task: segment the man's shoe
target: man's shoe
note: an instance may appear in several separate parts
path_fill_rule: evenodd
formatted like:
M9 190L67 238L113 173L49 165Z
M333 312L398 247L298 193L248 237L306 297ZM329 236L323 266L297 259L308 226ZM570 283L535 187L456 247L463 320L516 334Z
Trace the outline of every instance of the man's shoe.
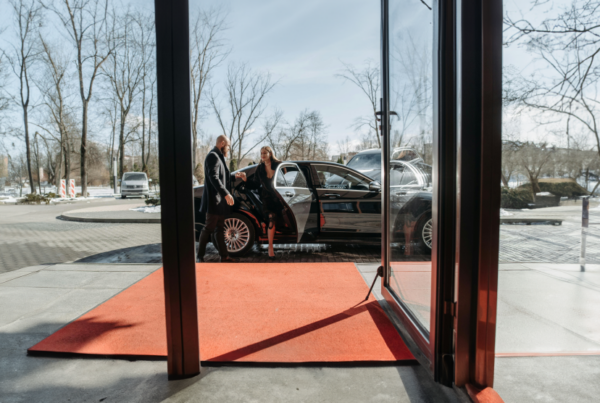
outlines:
M205 263L205 261L203 257L198 257L197 260L198 263Z
M222 258L221 256L220 261L220 262L225 263L238 263L238 260L230 257Z

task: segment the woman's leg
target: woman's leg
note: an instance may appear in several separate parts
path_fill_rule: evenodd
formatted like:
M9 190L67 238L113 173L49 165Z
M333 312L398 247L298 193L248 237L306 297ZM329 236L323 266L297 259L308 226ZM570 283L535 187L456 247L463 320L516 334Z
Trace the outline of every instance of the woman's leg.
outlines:
M273 213L270 213L269 216L268 238L269 243L268 252L270 257L272 257L275 255L274 252L273 245L275 230L275 217Z

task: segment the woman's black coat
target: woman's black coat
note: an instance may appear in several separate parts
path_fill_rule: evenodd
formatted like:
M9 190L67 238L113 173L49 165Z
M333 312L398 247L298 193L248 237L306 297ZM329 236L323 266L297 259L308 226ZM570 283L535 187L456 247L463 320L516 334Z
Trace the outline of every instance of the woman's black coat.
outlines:
M218 215L228 215L230 212L230 208L225 199L226 195L231 194L231 184L235 176L231 174L228 168L223 155L219 149L215 146L206 157L204 165L204 187L201 202L200 213L206 213Z

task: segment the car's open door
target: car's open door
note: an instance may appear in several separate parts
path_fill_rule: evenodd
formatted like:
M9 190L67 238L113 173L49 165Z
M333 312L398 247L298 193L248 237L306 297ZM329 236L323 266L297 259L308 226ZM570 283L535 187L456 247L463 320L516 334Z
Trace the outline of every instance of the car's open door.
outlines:
M298 243L303 236L310 213L312 198L312 193L308 187L308 183L304 175L297 164L290 163L281 163L277 170L275 180L275 187L281 196L285 204L291 211L296 229Z

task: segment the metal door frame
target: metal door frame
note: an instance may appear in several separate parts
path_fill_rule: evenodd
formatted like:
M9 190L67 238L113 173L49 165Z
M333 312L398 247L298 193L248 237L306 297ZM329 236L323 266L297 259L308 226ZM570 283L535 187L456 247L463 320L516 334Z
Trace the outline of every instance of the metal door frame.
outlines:
M410 310L388 290L389 284L391 251L390 246L390 228L389 171L390 167L388 155L390 149L389 136L390 129L389 96L389 0L382 0L382 31L381 35L382 49L382 131L383 135L382 176L382 265L385 269L381 289L382 294L395 314L397 321L402 325L403 335L411 339L422 354L417 357L433 376L434 380L446 385L451 385L454 379L453 366L453 332L454 256L456 144L455 103L456 98L455 49L455 24L454 1L434 0L432 4L433 12L433 145L433 197L432 206L433 228L430 329L428 333L414 317Z
M454 106L455 94L454 51L455 47L453 1L434 0L433 5L433 119L433 199L432 206L433 228L431 295L430 331L428 333L415 318L409 309L388 290L389 284L391 251L390 246L390 224L389 173L390 127L389 98L389 0L382 0L381 42L382 46L381 56L382 86L381 118L383 139L382 162L382 265L385 269L381 289L382 294L402 326L403 335L411 339L423 355L416 357L429 371L437 382L449 385L453 382L452 366L452 318L448 303L452 298L452 287L446 286L453 283L453 269L454 247L453 236L449 236L454 228L454 186L456 155L454 146L455 142Z
M382 264L385 269L381 292L402 327L401 331L423 355L415 355L429 370L436 381L446 385L464 386L469 383L481 387L493 387L498 274L501 143L502 97L502 0L434 0L433 110L434 122L433 132L434 178L434 190L432 207L433 225L431 316L429 338L407 308L388 291L390 252L388 219L390 215L389 186L389 135L384 135L382 165L383 204L382 219ZM382 60L382 133L389 133L389 0L382 0Z

